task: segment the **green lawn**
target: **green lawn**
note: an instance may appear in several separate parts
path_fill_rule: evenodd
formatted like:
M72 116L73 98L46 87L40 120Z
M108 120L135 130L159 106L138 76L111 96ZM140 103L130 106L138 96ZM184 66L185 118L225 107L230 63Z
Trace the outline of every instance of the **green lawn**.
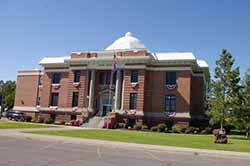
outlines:
M112 130L69 130L67 131L34 131L30 133L39 134L51 135L62 136L73 137L84 138L104 140L116 141L125 142L145 144L163 145L183 147L197 148L206 149L211 149L222 150L233 151L250 152L250 140L248 140L243 136L229 136L229 144L213 144L213 135L198 135L176 134L159 133L147 132L128 131Z
M4 129L19 128L48 128L53 127L55 128L56 126L45 125L41 124L34 124L22 122L12 122L0 121L0 129Z

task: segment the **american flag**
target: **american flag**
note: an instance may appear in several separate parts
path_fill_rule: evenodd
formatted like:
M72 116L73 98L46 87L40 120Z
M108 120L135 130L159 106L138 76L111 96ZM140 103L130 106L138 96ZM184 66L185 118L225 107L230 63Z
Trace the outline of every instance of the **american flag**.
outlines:
M112 71L115 72L117 68L117 63L118 65L119 61L116 55L114 55L113 60L113 66Z

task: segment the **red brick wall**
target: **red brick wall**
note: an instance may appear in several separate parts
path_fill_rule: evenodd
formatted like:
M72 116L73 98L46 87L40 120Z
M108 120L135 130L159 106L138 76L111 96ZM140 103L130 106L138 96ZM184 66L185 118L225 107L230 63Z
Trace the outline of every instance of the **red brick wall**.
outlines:
M74 71L69 71L68 88L67 106L67 107L71 107L72 105L72 100L73 92L79 92L78 103L78 107L83 107L84 102L85 88L86 90L85 84L87 71L81 71L80 84L78 87L76 87L73 85L74 79Z
M177 71L177 89L171 91L167 89L165 85L166 73L165 71L147 71L146 74L145 96L145 98L144 102L145 104L144 111L147 112L164 112L165 110L165 95L174 95L177 97L176 102L176 112L185 112L189 111L190 101L191 76L191 75L190 71Z
M40 106L43 107L49 107L50 103L50 99L51 87L51 73L47 72L44 72L43 79L43 85L42 89L41 96Z
M37 75L26 75L24 76L19 76L17 77L16 86L15 104L15 106L25 106L32 107L36 106L38 91L38 82L39 76Z
M191 115L200 115L204 114L204 85L204 81L202 76L192 76L191 95Z
M136 88L132 88L131 83L131 70L125 70L124 73L124 82L125 80L124 87L124 96L123 109L125 110L129 110L129 107L130 93L134 92L137 93L137 105L136 109L138 113L138 111L143 111L144 107L144 94L145 76L145 70L138 70L138 86Z

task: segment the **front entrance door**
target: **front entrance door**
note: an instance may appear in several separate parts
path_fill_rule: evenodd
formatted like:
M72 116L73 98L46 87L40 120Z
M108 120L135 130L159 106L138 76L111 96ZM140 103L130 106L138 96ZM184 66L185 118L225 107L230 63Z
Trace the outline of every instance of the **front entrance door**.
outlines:
M112 98L111 96L109 99L109 95L107 94L105 94L100 97L101 101L100 104L101 114L102 116L106 116L108 112L111 112L112 110L112 105L110 99L110 98Z

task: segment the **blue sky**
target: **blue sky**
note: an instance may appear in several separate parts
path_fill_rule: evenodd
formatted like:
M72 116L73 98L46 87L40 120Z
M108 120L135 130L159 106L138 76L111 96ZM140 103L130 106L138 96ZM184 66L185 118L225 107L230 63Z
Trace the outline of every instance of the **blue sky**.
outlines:
M134 0L121 1L117 0L85 0L21 0L0 0L0 7L0 80L15 80L17 70L22 69L42 68L37 64L43 57L50 56L64 56L73 51L86 50L102 50L117 38L125 34L125 32L130 31L144 43L149 50L154 51L192 51L198 59L205 59L210 66L211 72L214 67L214 62L218 57L222 48L228 49L232 54L236 60L236 65L241 67L242 74L250 65L250 1L246 0L211 0L207 1L201 0L156 0L152 1Z

